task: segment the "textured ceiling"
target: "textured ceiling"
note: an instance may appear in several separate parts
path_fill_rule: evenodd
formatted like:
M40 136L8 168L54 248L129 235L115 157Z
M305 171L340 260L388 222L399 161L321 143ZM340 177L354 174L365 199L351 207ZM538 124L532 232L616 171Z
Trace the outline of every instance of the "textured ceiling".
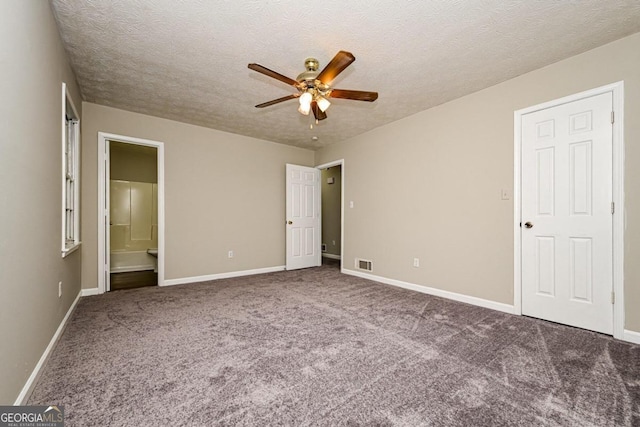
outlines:
M322 2L279 0L52 0L54 12L83 96L86 101L292 145L315 149L350 137L625 36L640 31L640 2L607 0L518 0L402 0L326 0ZM334 81L334 88L379 91L379 99L373 103L335 99L327 112L329 118L310 130L311 118L298 114L296 100L257 110L254 105L296 92L294 88L246 68L253 61L295 79L304 69L304 58L311 56L318 58L321 70L339 49L352 52L357 60Z

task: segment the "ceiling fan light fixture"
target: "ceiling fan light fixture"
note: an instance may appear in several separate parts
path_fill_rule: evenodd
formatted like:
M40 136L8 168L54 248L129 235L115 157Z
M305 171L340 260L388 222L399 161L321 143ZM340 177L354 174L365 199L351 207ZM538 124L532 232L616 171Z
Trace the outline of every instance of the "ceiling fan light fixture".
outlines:
M324 112L328 109L331 104L327 99L319 95L316 97L316 101L318 106L322 112Z
M327 118L326 111L331 104L328 99L329 97L371 102L375 101L379 97L377 92L337 89L330 87L333 80L356 59L350 52L340 50L322 70L318 72L319 64L315 58L306 58L305 63L306 71L300 74L295 80L255 63L248 64L248 68L292 86L299 92L257 105L256 108L263 108L298 97L300 104L298 110L301 114L308 116L311 111L317 124Z
M299 112L304 115L309 115L311 107L310 108L310 104L303 104L301 103L298 109Z
M309 115L309 113L311 109L311 103L313 99L313 95L309 92L304 92L300 97L299 101L300 105L298 109L299 112L304 115Z
M303 106L303 105L310 106L311 102L312 102L313 98L312 94L309 92L305 92L300 96L299 101L300 105Z

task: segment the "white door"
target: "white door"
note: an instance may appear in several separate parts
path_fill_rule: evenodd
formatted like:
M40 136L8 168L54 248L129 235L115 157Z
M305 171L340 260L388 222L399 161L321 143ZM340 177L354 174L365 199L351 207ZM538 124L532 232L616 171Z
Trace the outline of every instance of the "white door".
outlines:
M317 266L321 266L321 244L320 240L321 232L320 215L321 211L320 196L321 191L320 182L320 171L315 168L286 164L286 269L290 270Z
M612 285L613 281L612 252L613 227L612 214L612 94L610 92L523 115L522 126L522 314L609 334L613 333Z

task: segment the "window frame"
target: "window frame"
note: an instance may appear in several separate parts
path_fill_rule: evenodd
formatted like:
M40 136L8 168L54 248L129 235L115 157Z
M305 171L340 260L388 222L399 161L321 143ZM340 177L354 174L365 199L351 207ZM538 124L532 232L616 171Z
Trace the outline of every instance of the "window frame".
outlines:
M66 84L62 82L62 106L61 125L62 129L61 148L62 153L61 162L62 177L61 186L62 192L61 207L62 211L61 250L63 258L70 254L79 248L81 244L80 235L80 205L79 201L80 187L80 119Z

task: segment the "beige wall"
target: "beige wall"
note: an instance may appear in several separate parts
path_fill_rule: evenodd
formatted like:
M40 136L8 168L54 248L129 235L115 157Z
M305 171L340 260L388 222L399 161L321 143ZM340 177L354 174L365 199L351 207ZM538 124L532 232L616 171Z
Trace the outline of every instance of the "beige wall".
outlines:
M513 200L501 201L500 192L504 188L513 196L513 123L515 110L622 80L625 84L625 180L626 202L625 260L626 329L640 331L640 241L640 98L640 33L631 36L484 90L381 127L343 143L329 146L316 153L316 165L345 158L345 205L354 200L354 208L345 208L345 236L343 262L349 269L356 257L374 260L373 274L508 304L513 304ZM420 268L412 268L413 257L420 258Z
M97 135L99 131L159 141L165 143L165 279L172 279L284 265L285 237L284 219L285 207L285 163L313 166L314 152L233 134L88 103L83 103L83 179L82 200L83 215L82 232L84 237L82 279L84 289L97 287ZM230 260L227 256L228 250L233 250L236 256Z
M151 183L157 183L157 149L152 147L114 142L110 142L110 180L116 180L131 181Z
M322 187L321 186L322 198L322 243L326 244L326 254L341 255L341 166L339 165L321 171ZM333 178L335 183L331 184L326 183L328 178Z
M0 105L1 152L0 157L0 192L3 208L0 212L0 376L0 405L13 404L79 291L81 254L79 250L62 259L61 254L62 201L61 124L62 105L61 84L66 81L79 114L81 100L74 76L68 64L48 1L2 0L0 4L0 28L3 101ZM63 298L58 298L58 281L63 281Z

